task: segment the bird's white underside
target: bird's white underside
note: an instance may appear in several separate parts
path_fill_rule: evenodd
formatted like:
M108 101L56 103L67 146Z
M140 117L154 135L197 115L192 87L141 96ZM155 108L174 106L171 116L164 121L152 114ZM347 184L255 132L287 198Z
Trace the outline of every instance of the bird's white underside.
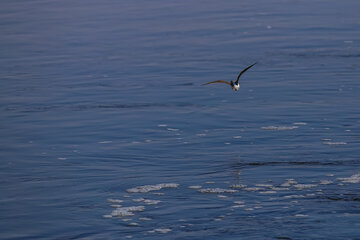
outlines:
M233 87L235 91L238 91L240 87L240 84L238 84L236 85L235 83Z

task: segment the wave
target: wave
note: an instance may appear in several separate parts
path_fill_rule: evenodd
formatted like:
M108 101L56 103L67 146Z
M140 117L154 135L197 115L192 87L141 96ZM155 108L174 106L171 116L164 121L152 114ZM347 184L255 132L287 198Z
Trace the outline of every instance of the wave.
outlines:
M46 112L56 110L68 110L77 111L97 109L133 109L135 110L151 108L201 108L206 106L204 105L189 103L180 102L178 103L150 103L116 104L93 104L72 105L68 104L60 105L40 105L22 106L24 105L18 106L10 106L4 107L5 111L20 112Z

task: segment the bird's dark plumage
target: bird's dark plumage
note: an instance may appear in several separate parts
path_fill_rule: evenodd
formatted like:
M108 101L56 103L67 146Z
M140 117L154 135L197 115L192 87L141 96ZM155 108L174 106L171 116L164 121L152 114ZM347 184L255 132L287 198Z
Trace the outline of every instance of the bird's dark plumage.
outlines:
M246 71L252 67L256 64L258 63L256 61L255 63L249 66L240 72L237 78L236 83L236 85L239 81L241 75L246 72Z
M232 85L228 82L223 80L215 80L217 81L212 81L201 85L206 85L214 83L223 83L227 84L231 86Z
M233 90L238 91L239 87L240 87L239 80L242 74L245 73L245 72L256 64L257 64L255 61L255 63L247 67L240 72L238 76L236 81L235 82L231 80L230 82L222 80L220 80L212 81L201 85L206 85L216 83L224 83L230 85Z

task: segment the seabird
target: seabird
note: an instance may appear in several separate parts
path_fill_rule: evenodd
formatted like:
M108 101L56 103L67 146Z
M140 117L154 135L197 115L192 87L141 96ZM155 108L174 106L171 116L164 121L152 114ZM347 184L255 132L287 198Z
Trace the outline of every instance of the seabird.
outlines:
M256 61L255 63L247 67L240 72L238 76L236 81L235 82L231 80L230 82L222 80L218 80L209 82L202 85L206 85L214 83L224 83L230 85L231 87L234 91L238 91L240 87L239 80L241 75L256 64Z

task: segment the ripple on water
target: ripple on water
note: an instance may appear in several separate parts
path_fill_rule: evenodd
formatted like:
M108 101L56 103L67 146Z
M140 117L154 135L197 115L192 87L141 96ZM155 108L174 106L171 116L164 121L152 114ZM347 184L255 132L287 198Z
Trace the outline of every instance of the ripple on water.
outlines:
M287 205L282 208L287 208L298 205L305 199L313 198L323 193L321 187L325 188L329 184L333 183L335 180L331 178L334 174L327 174L328 180L321 180L315 184L302 184L291 178L286 180L281 184L277 185L269 184L269 180L263 183L257 183L252 185L236 184L231 185L227 181L231 188L226 188L216 187L216 182L210 181L205 183L215 185L213 188L203 188L199 185L191 185L186 188L198 190L188 195L189 199L197 193L202 194L216 194L219 199L232 202L231 206L224 206L225 214L218 217L213 217L214 221L219 221L226 220L225 216L233 214L237 212L254 217L252 214L262 208L266 210L268 206L273 206L273 204L267 204L271 201L285 202L292 205ZM137 186L133 188L127 189L127 193L142 193L143 196L137 198L124 200L110 198L107 200L115 209L109 214L102 217L107 218L120 217L129 224L123 226L141 228L141 224L134 222L134 219L128 217L133 217L136 213L150 210L149 213L166 206L167 203L171 205L171 195L167 195L166 199L169 200L158 206L153 206L163 201L147 199L146 194L154 194L147 192L156 191L165 188L178 188L180 185L176 183L161 183L161 184ZM342 187L346 183L360 183L360 173L347 177L337 178ZM164 234L173 231L173 223L171 228L166 225L160 228L155 228L147 233L157 233ZM144 221L151 221L146 223L148 226L154 218L141 216L137 220L145 224ZM118 203L127 204L130 202L140 204L137 206L131 206L123 207ZM246 201L242 201L251 193L251 198ZM307 217L307 215L298 214L294 217ZM302 194L297 194L299 190L307 190ZM255 194L257 201L251 202ZM286 191L286 195L277 191ZM212 201L212 198L207 201ZM157 225L154 222L154 227ZM274 197L268 197L275 195ZM261 198L265 201L264 203Z
M261 127L262 130L271 130L276 131L287 130L291 130L299 128L298 126L264 126L266 127Z
M152 191L156 191L160 190L164 188L176 188L180 185L179 184L173 183L165 183L161 184L151 185L138 186L134 188L127 189L127 192L130 193L146 193Z
M161 202L160 200L153 200L141 198L136 198L138 199L133 199L133 202L142 202L146 204L147 205L155 205Z
M326 145L337 146L341 145L345 145L348 143L344 142L338 142L324 141L323 144Z
M264 188L256 187L246 187L248 188L244 188L241 190L253 192L258 191L264 191L265 189Z

